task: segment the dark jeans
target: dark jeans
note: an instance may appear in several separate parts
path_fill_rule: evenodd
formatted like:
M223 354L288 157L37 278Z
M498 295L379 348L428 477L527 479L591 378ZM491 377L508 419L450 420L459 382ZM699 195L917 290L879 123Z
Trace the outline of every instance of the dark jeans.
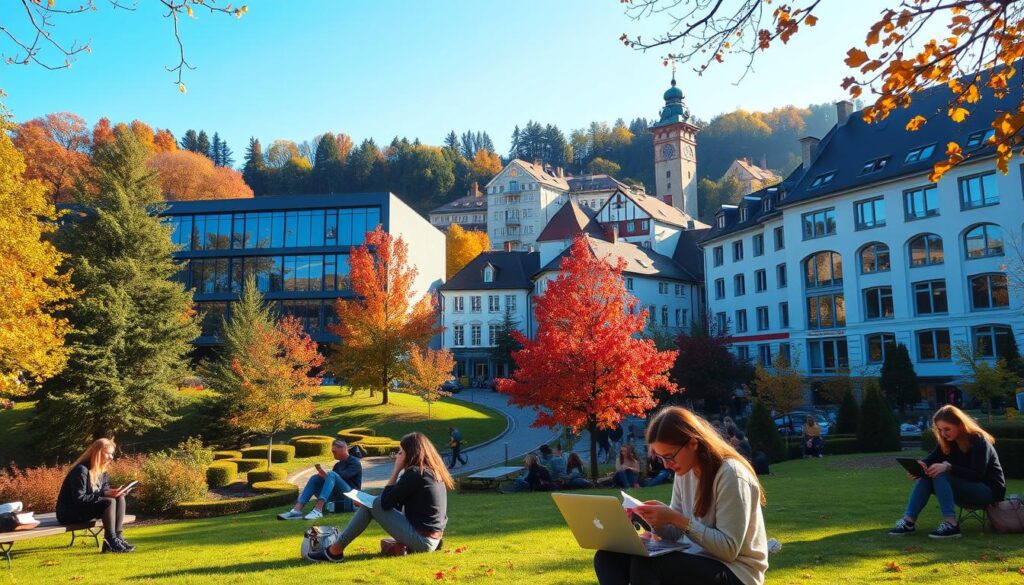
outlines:
M943 518L952 518L956 516L955 505L965 505L976 508L980 508L992 503L994 498L990 487L980 482L974 482L948 474L943 473L933 479L926 476L916 480L904 514L915 520L926 505L932 493L936 495Z
M594 558L595 571L599 584L605 585L744 585L721 561L712 558L680 552L674 552L655 557L644 557L607 551L598 551Z
M823 441L821 437L815 437L808 439L804 438L802 441L803 451L805 456L816 457L823 453ZM807 446L809 442L811 446Z
M649 487L658 485L672 481L673 477L673 473L668 470L661 470L656 475L641 483L641 487Z
M448 466L450 468L454 468L457 462L463 465L467 464L467 460L461 456L461 445L457 445L452 448L451 460Z
M614 475L613 480L615 485L620 487L629 488L633 487L638 481L638 476L634 471L627 469L616 472Z

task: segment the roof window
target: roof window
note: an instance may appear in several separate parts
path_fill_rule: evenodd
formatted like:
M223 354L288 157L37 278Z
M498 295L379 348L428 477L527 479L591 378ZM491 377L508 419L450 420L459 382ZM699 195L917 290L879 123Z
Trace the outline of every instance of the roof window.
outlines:
M747 221L748 217L748 208L744 207L740 209L740 221L743 222Z
M832 171L818 175L815 179L814 179L809 188L817 188L828 184L832 182L836 175L836 171Z
M908 152L905 158L904 164L909 164L929 159L934 152L936 144L932 144L912 149Z
M863 166L860 172L860 175L871 174L880 171L885 168L891 157L890 156L886 156L867 161Z
M994 129L991 128L986 130L975 132L969 135L966 144L967 147L977 147L989 143L989 141L994 135Z
M770 211L772 207L772 203L770 195L766 195L762 200L762 212L766 213Z

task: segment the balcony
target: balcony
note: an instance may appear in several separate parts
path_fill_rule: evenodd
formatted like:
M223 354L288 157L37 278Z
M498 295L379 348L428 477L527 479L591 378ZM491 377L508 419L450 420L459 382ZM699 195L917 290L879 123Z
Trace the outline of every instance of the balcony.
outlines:
M514 213L506 212L505 217L505 226L520 226L520 219L518 213Z

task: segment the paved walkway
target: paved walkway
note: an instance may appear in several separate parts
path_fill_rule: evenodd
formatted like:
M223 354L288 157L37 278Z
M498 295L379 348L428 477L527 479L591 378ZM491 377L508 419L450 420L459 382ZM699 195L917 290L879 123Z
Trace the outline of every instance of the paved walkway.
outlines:
M549 429L529 427L535 418L533 410L509 405L505 395L490 390L476 389L467 389L455 395L454 399L489 407L503 413L509 422L505 432L492 441L479 445L471 445L463 451L469 460L466 466L459 465L452 471L457 475L464 475L506 463L506 457L510 465L520 465L523 456L543 443L549 442L558 434ZM393 460L388 457L368 457L363 459L363 489L383 488L393 468ZM294 473L288 477L288 481L302 487L315 471L312 467ZM450 450L440 445L442 453Z

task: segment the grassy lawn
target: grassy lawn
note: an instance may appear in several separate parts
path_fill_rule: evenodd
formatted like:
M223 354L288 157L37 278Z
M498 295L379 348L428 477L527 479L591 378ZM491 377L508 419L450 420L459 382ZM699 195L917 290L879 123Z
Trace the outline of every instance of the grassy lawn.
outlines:
M275 510L224 518L160 524L130 529L127 536L140 547L137 553L124 556L102 555L87 546L66 549L67 537L40 539L16 545L13 572L0 568L0 584L69 583L83 584L132 583L183 584L216 582L259 584L333 582L388 584L423 583L452 582L574 584L592 582L592 553L579 549L548 494L451 494L444 553L380 559L376 554L383 532L374 525L349 548L347 561L340 565L310 565L297 556L304 522L279 522L274 519ZM976 524L967 526L963 539L936 543L922 534L896 540L884 533L900 514L911 485L889 456L851 456L795 461L773 467L776 475L765 480L769 503L765 513L769 536L782 540L783 550L771 557L767 583L855 584L888 582L1018 584L1024 582L1024 553L1019 535L981 534ZM643 497L669 499L670 485L638 490ZM921 518L921 527L929 530L939 520L934 501ZM1024 492L1024 480L1010 481L1010 492ZM328 516L341 524L348 516Z

